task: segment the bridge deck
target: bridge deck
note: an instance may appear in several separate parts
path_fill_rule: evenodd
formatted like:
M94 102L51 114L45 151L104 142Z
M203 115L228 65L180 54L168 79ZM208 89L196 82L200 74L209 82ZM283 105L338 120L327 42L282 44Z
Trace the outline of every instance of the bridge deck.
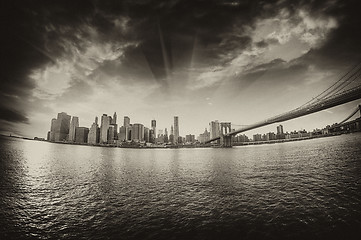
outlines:
M236 130L223 136L229 136L236 135L239 133L254 129L275 123L281 122L293 119L310 114L323 110L336 106L355 100L360 99L361 97L361 86L356 87L324 99L318 101L314 103L301 107L295 109L290 111L265 120ZM209 143L216 140L220 139L220 137L217 137L205 142L205 143Z

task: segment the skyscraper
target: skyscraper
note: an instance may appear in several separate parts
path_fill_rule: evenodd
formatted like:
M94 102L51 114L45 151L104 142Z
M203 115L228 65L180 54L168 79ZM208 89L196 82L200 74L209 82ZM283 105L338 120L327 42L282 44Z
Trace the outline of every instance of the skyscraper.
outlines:
M88 137L89 129L85 127L76 127L75 130L75 142L80 143L87 143L88 141Z
M100 131L100 129L98 125L98 116L97 118L96 116L95 121L92 125L89 131L88 139L88 143L91 144L95 144L99 143Z
M68 140L69 129L70 127L70 122L71 116L66 114L65 112L61 112L63 113L58 113L57 119L52 119L51 124L51 130L49 136L50 134L50 141L64 141Z
M111 124L116 124L117 120L117 115L115 111L114 113Z
M174 132L173 125L171 125L171 132L169 136L169 142L173 144L174 144Z
M127 140L126 135L126 128L125 126L121 126L119 129L118 140L122 141L126 141Z
M168 138L168 132L167 128L165 128L164 135L164 142L167 143L168 143L169 139Z
M156 131L156 120L152 119L154 120L151 120L151 127L154 131L155 133Z
M115 139L115 135L114 134L115 132L114 125L109 125L108 132L107 141L109 144L113 144Z
M284 129L283 131L283 127L284 126L280 125L278 126L277 127L277 133L276 138L279 139L284 139L285 138Z
M144 141L144 126L142 124L136 123L132 125L132 130L131 134L132 136L132 140L137 141Z
M103 144L108 142L108 131L111 120L111 117L106 114L103 114L101 118L100 136L100 143L104 143Z
M211 140L213 138L219 137L220 135L220 128L218 120L216 120L211 122L210 121L209 127L210 125L210 136Z
M204 133L200 134L198 138L198 141L203 143L209 140L210 140L210 131L209 133L206 127Z
M174 141L176 145L178 143L179 133L179 121L178 116L174 116Z
M150 142L149 133L150 133L149 128L145 127L144 128L144 141L146 142Z
M123 125L125 129L125 140L130 140L131 138L130 131L131 133L130 118L128 116L124 116L124 121Z
M124 121L123 126L125 127L129 127L130 125L130 118L128 116L124 116Z
M55 119L54 117L51 121L51 126L50 130L49 137L48 141L55 141L55 129L57 121L56 117Z
M111 125L114 127L112 135L114 136L113 139L114 140L118 139L118 133L117 128L118 130L117 119L117 115L115 111L113 117L111 121Z
M69 139L67 139L71 142L74 142L75 140L75 130L78 126L79 128L79 118L75 116L73 116L71 120L69 132Z
M156 137L157 139L156 126L156 120L154 119L152 120L151 121L151 130L152 128L150 139L151 137L151 142L153 142L154 144Z

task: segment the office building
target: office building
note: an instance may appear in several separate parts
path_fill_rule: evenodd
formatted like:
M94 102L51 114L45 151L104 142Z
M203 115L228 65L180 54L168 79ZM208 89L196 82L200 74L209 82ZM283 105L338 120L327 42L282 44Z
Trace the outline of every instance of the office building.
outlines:
M75 141L75 131L76 127L79 127L79 118L75 116L73 116L71 120L69 132L69 137L68 141L73 142Z
M206 141L210 140L210 133L207 129L206 127L204 133L200 134L198 137L198 141L202 143L206 142Z
M51 124L51 130L49 135L50 139L50 141L67 141L69 136L69 133L71 116L66 114L65 112L61 112L63 113L58 113L57 118L52 119Z
M55 141L55 130L57 119L55 118L54 117L51 121L51 125L50 132L48 134L48 141Z
M99 143L100 133L100 129L98 125L98 119L96 116L95 121L92 125L89 131L88 138L88 143L91 144L97 144Z
M139 142L140 141L144 141L144 126L142 124L136 123L132 125L131 138L131 140Z
M130 125L130 119L127 115L126 117L125 115L124 120L123 126L125 127L129 127Z
M113 144L115 139L115 134L114 136L115 131L114 129L114 125L109 125L108 131L107 142L109 144Z
M144 141L146 142L150 142L150 130L149 132L150 129L146 127L144 127Z
M127 137L126 130L129 129L124 126L122 126L119 128L118 139L118 140L122 141L126 141L127 139Z
M88 141L89 128L83 127L76 127L75 130L75 142L78 143L87 143Z
M164 143L168 143L169 141L168 135L168 131L166 127L165 129L164 134Z
M276 138L279 139L285 139L285 134L283 128L283 127L284 126L281 125L277 126L277 133Z
M244 134L240 134L242 135L238 135L236 138L238 143L239 142L249 142L249 138Z
M118 130L117 132L118 127L117 120L117 115L115 111L112 119L111 120L111 124L109 125L112 125L114 130L113 134L112 132L113 138L113 140L117 140L118 138Z
M265 140L267 141L276 140L276 134L274 132L270 132L266 134L266 139Z
M194 143L195 141L195 135L189 134L190 135L186 135L185 140L186 143Z
M151 143L155 143L155 132L154 134L153 129L149 129L149 142Z
M210 130L210 138L212 139L220 136L220 126L218 120L216 120L209 123L211 124L209 124Z
M179 136L179 121L178 116L174 116L174 140L176 145L179 141L178 142Z
M154 120L151 120L151 127L154 132L156 132L156 120L152 119Z
M103 144L107 143L108 141L108 131L111 121L111 117L106 114L103 114L103 116L101 118L100 136L100 143Z
M262 141L262 135L260 134L257 134L253 135L253 141Z

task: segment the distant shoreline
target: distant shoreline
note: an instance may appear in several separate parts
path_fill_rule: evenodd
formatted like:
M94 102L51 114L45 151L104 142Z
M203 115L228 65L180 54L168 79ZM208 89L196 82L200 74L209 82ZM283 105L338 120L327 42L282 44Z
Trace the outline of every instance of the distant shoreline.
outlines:
M221 148L221 146L208 144L206 145L199 144L189 145L157 145L151 146L131 145L119 146L115 145L101 144L93 144L69 142L53 142L45 140L39 139L33 139L25 137L15 136L0 134L2 136L10 138L14 138L27 140L38 141L51 143L62 144L72 145L87 146L97 147L118 148L144 149L166 149L189 148ZM318 138L322 138L342 135L344 134L348 134L360 132L361 131L354 131L350 132L340 132L327 134L296 138L288 139L281 139L265 141L261 141L239 142L234 142L232 146L242 146L255 145L274 144L288 142L301 141L313 139Z

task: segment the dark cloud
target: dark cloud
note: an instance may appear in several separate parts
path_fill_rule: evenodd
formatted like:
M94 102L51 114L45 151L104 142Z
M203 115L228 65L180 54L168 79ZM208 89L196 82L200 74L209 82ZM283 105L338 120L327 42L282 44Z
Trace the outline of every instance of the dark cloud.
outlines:
M7 121L24 123L28 123L29 119L23 114L25 113L17 112L16 110L10 109L4 107L0 107L0 116L2 116L2 119Z
M131 0L117 1L80 1L68 0L56 1L38 0L20 1L16 0L2 3L1 10L2 20L0 24L2 35L0 39L1 49L0 94L7 97L7 101L3 104L0 118L7 121L27 122L26 102L31 98L35 84L29 77L33 70L54 64L57 59L74 54L73 47L82 54L91 43L114 43L125 44L132 41L139 44L124 48L124 55L118 59L104 62L94 71L90 78L103 72L114 76L121 75L128 79L147 81L151 70L151 78L155 79L161 84L166 84L166 77L179 69L187 69L193 60L193 66L216 65L225 65L252 44L252 40L245 29L254 28L254 24L258 19L276 16L282 8L286 8L291 16L299 9L308 9L313 16L334 16L339 22L338 28L333 31L324 45L307 53L301 60L305 63L311 63L330 67L339 64L347 65L361 60L361 50L359 25L361 24L356 0L347 1L262 1L244 0L202 1L167 1L149 0L135 1ZM252 70L246 78L255 79L265 70L283 62L276 61ZM254 44L263 49L270 44L277 44L277 39L267 39ZM87 86L73 85L68 91ZM98 34L94 38L93 30Z
M282 59L278 58L267 63L261 64L258 65L246 71L245 73L252 73L262 71L267 71L274 68L278 67L282 67L285 62L287 62Z

